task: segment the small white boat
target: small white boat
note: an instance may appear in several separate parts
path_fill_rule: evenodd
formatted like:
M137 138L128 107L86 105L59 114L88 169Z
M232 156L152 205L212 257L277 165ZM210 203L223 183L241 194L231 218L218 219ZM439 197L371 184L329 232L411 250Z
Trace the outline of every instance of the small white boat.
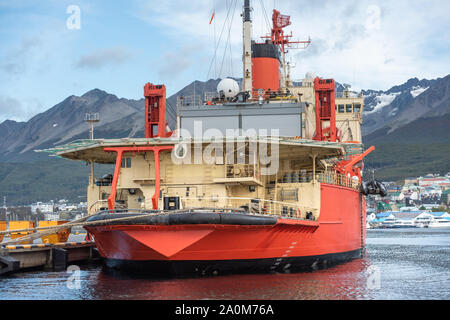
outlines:
M393 226L397 221L395 218L386 218L381 224L382 227L385 228L392 228Z
M449 220L442 218L436 218L432 220L431 220L429 224L428 225L429 228L450 228L450 220Z
M430 222L432 218L430 217L418 217L417 219L416 217L414 224L415 222L416 227L423 228L427 227Z
M398 220L394 222L394 224L390 227L393 228L415 228L416 226L413 220Z

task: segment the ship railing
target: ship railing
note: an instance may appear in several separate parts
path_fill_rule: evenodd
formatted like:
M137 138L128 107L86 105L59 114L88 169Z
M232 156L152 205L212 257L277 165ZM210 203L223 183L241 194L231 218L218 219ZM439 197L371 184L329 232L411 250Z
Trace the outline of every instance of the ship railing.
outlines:
M324 173L319 173L317 176L317 180L322 183L332 184L342 186L359 190L360 186L360 185L359 181L353 179L347 176L341 174L335 173L326 172Z
M292 81L292 86L295 87L313 87L314 85L314 84L313 80L310 81L306 80L296 80Z
M122 208L118 207L113 210L109 210L106 208L101 208L94 213L99 213L103 211L106 213L126 213L147 214L151 213L155 214L168 214L176 212L196 212L207 211L220 213L224 212L235 213L242 213L254 215L266 215L285 218L291 218L303 220L316 220L314 213L318 211L316 209L291 203L255 198L231 197L218 197L226 199L230 203L229 207L224 206L202 207L198 205L199 203L197 199L181 198L183 204L183 208L175 210L155 210L131 208ZM231 200L235 203L231 205Z
M90 205L87 211L89 216L90 215L93 214L101 210L102 210L107 207L107 199L102 199L96 201Z
M361 98L363 97L363 93L362 92L358 92L349 90L347 91L335 92L335 97L338 98L344 98L342 99L351 98Z
M204 95L204 100L202 101L206 102L215 100L220 99L220 94L216 92L205 92Z
M187 96L178 96L177 98L176 105L177 107L194 106L198 106L203 104L203 101L200 95L191 95Z
M316 209L294 203L266 199L243 197L238 197L214 196L213 198L203 199L209 201L213 200L213 203L217 203L217 207L213 207L214 210L219 210L235 208L239 208L238 210L251 214L262 215L268 215L280 217L315 220L313 212L318 211ZM180 197L184 208L188 210L195 210L198 206L199 198L194 198Z
M259 168L259 164L254 163L256 164L228 164L225 168L226 172L225 174L226 178L250 178L248 177L254 178L258 180L261 180L261 176Z

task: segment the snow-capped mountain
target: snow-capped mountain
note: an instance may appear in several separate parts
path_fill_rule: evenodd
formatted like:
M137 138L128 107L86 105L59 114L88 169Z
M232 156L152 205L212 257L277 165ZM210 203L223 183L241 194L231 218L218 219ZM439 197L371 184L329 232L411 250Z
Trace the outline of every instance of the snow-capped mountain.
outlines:
M435 107L440 106L440 102L444 101L448 98L446 89L447 85L450 81L450 76L431 80L423 79L413 78L401 85L395 86L386 91L367 90L363 90L365 101L363 129L363 135L367 135L385 126L389 126L393 129L422 117L427 113L431 116L435 115Z
M128 136L143 136L143 119L144 99L132 100L121 98L98 89L94 89L80 97L71 96L48 110L35 116L27 122L18 122L7 120L0 124L0 135L4 138L0 142L0 161L23 161L29 159L41 158L47 155L37 154L33 150L39 148L49 147L69 141L88 137L88 127L83 121L83 117L86 112L100 112L102 118L101 122L96 128L96 137L105 138ZM363 129L363 135L367 135L380 129L388 127L387 131L393 130L426 115L434 116L450 112L450 107L448 102L450 98L450 75L441 79L430 80L413 78L401 85L393 87L386 91L364 90L365 102ZM194 93L201 94L208 91L214 91L220 79L211 79L207 82L195 81L167 99L168 115L169 126L174 127L176 118L176 97L180 95L186 96ZM336 81L336 92L344 91L344 86Z

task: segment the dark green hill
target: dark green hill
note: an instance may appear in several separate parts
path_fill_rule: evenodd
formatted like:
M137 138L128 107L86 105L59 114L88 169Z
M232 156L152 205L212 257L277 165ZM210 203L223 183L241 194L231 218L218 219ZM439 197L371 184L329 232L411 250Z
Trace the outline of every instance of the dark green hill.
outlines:
M414 144L427 144L450 141L450 113L446 114L447 115L425 118L420 118L392 132L388 132L390 128L382 128L364 137L364 144L371 144L401 143Z
M47 201L61 199L67 199L74 203L86 201L86 189L88 181L89 168L84 162L78 162L57 158L50 158L46 160L32 163L0 163L0 195L7 197L8 204L13 205L26 205L36 201ZM108 172L112 172L112 166L95 166L96 176L100 176Z
M375 144L376 150L369 155L365 161L365 175L371 174L371 170L376 169L375 173L376 177L386 181L394 181L408 177L422 176L429 173L439 173L444 174L450 171L450 142L441 142L443 143L420 144L395 143ZM366 144L368 147L370 144Z
M375 144L376 150L367 157L365 162L366 166L366 175L371 169L376 169L376 176L381 179L388 180L396 180L411 176L417 176L424 175L428 173L439 173L444 174L450 171L450 114L438 117L421 118L406 125L392 132L388 132L389 128L380 129L364 138L364 143L367 147Z

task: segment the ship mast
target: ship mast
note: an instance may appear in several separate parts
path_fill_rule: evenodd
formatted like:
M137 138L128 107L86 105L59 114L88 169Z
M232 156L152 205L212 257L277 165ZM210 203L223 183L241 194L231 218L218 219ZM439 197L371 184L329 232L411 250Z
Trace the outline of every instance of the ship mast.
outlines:
M281 75L281 88L286 88L291 85L290 72L290 66L286 66L286 54L288 53L288 49L304 49L311 43L310 38L306 41L291 41L292 36L292 32L286 35L283 29L291 24L289 15L283 15L278 11L274 9L273 11L272 20L273 25L270 35L264 36L261 38L269 39L274 44L278 45L281 53L282 74Z
M252 23L250 15L251 8L250 7L250 0L244 0L243 25L243 80L242 91L250 93L250 99L252 95L252 60L251 37L251 31Z

